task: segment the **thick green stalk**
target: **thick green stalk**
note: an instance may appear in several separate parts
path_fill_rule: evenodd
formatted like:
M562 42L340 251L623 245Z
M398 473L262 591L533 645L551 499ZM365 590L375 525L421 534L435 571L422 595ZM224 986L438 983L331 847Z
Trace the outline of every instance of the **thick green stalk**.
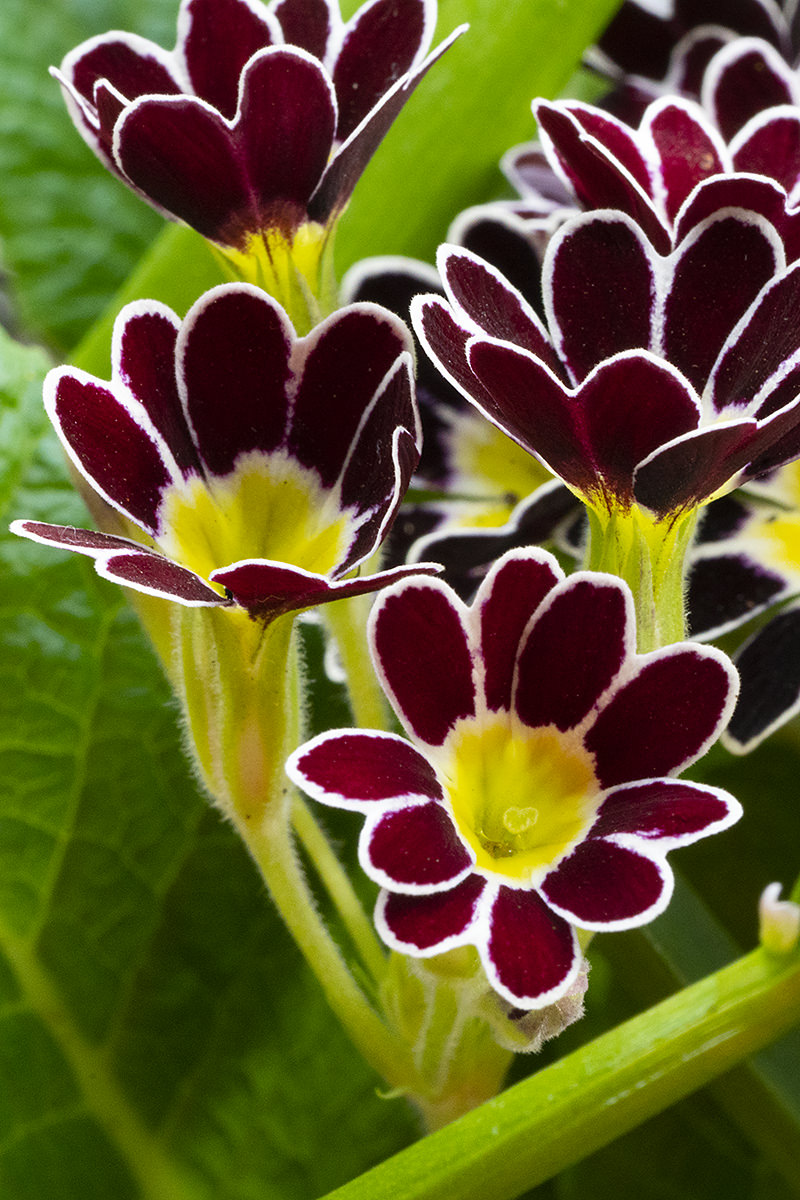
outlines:
M590 531L585 564L587 569L612 573L627 582L633 594L637 623L637 648L641 654L681 640L686 636L684 593L685 558L696 525L696 512L676 520L655 522L648 514L634 505L626 511L618 509L603 513L587 507Z
M337 857L325 834L315 820L307 805L298 794L292 799L292 823L296 834L337 912L365 968L377 983L384 977L387 964L387 954L377 936L372 922L365 912L346 871Z
M491 1194L492 1200L511 1200L567 1168L702 1086L800 1022L800 951L779 960L759 949L616 1028L334 1192L325 1200L467 1200Z

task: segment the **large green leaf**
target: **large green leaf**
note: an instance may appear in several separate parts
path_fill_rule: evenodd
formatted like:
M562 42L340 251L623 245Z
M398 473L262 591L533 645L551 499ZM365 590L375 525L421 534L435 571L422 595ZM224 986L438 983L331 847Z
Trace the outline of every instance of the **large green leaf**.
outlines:
M175 711L162 677L121 591L99 580L87 562L4 535L0 544L3 585L0 665L0 1194L4 1200L117 1200L213 1197L217 1200L303 1200L349 1178L408 1141L414 1127L402 1101L378 1100L375 1079L351 1050L271 909L255 873L234 836L198 796L180 748ZM85 519L41 410L42 355L1 338L0 349L0 490L3 524L18 514L80 523Z

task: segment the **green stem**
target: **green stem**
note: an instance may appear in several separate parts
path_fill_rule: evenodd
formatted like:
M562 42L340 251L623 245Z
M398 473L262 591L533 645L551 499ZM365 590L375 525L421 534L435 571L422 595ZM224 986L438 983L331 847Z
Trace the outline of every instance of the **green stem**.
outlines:
M392 1087L405 1090L414 1073L413 1067L398 1041L370 1005L348 969L339 950L317 911L313 896L298 859L286 824L268 811L265 821L258 829L249 831L248 846L273 900L297 945L320 983L329 1004L362 1055Z
M217 805L232 820L254 860L280 914L323 989L332 1008L365 1058L393 1086L404 1084L413 1076L401 1046L376 1014L352 976L318 909L293 845L290 821L292 791L284 771L285 759L298 742L301 719L301 685L293 618L290 614L264 625L235 610L183 610L178 652L188 724L203 777ZM325 855L322 869L332 874L331 854ZM301 818L301 824L307 837L312 830Z
M800 952L778 960L759 949L602 1036L329 1195L328 1200L469 1200L487 1194L494 1200L510 1200L544 1182L702 1086L788 1030L800 1020Z
M338 648L346 678L351 707L355 723L361 728L385 730L390 727L388 704L375 673L370 656L366 649L365 626L374 597L370 596L360 596L335 602L324 606L323 618Z
M587 507L590 531L585 565L587 569L611 573L626 581L633 595L637 621L637 650L644 653L684 639L686 635L684 592L685 557L696 525L696 512L675 519L656 522L635 505L625 511L615 509L606 513Z
M298 335L305 336L319 322L336 310L339 303L333 260L335 227L322 226L314 222L307 222L289 239L275 229L268 229L252 236L244 250L211 246L215 256L230 279L254 284L278 301L289 316Z
M347 873L336 856L325 834L300 796L295 794L292 801L292 822L297 835L313 864L314 868L343 923L364 966L378 984L386 972L387 957L370 920L364 911Z

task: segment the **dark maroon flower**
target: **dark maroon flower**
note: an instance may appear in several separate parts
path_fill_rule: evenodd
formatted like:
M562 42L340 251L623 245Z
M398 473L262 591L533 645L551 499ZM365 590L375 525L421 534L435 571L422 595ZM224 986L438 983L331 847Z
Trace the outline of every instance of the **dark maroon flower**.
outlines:
M165 215L180 219L223 247L246 252L253 236L273 234L290 242L304 224L327 229L343 210L364 167L418 82L457 34L425 58L435 23L435 0L368 0L346 24L341 20L337 0L274 0L268 7L257 0L181 0L176 50L169 52L137 35L114 32L90 39L67 54L57 75L79 132L106 165Z
M205 294L181 321L167 306L146 300L122 310L115 325L110 384L69 366L51 371L45 382L45 405L68 455L93 490L142 536L140 540L22 520L14 523L15 533L92 556L101 576L188 605L241 605L250 615L267 618L339 598L375 590L414 569L399 569L359 578L351 576L384 538L419 457L419 426L413 393L411 338L400 320L375 305L359 304L342 309L300 339L280 306L254 286L224 285Z
M503 166L509 178L530 205L546 203L555 178L578 209L619 209L634 218L660 253L666 254L707 217L725 209L739 208L762 215L781 233L789 261L800 255L800 213L796 208L800 161L800 108L783 107L758 114L736 135L722 133L703 107L691 100L669 95L647 106L636 129L599 108L573 101L533 103L542 141L517 147L506 155Z
M517 502L550 479L549 472L485 421L422 352L417 357L417 396L423 428L423 451L414 481L419 487L459 497L463 504L450 503L448 511L454 525L495 524L503 521ZM497 202L470 208L456 218L449 231L449 239L487 259L523 291L531 304L541 306L541 256L554 227L549 215L531 216L515 203ZM432 265L402 256L380 256L357 263L345 276L342 286L343 297L351 302L365 300L381 304L408 322L413 296L441 289L438 273Z
M591 64L613 79L618 86L602 103L626 119L636 120L641 107L661 94L680 94L699 99L706 67L718 49L735 41L758 39L776 49L790 63L796 58L800 31L796 15L789 12L789 5L762 0L675 0L658 11L635 0L626 0L590 55Z
M490 420L541 461L599 514L642 507L657 520L675 519L749 478L793 459L800 451L800 339L796 318L800 302L800 262L786 267L784 248L772 225L758 214L723 211L701 221L670 255L660 256L634 220L621 212L601 211L572 218L550 239L542 272L547 325L496 269L461 248L443 246L438 263L448 298L420 297L413 302L413 319L418 336L442 372Z
M743 644L736 654L737 667L741 674L742 688L740 697L724 742L733 753L744 754L750 752L800 711L800 605L795 603L784 609Z
M783 5L757 0L674 0L657 11L654 6L639 4L638 0L626 0L600 39L603 67L616 77L636 76L636 83L657 83L670 90L697 94L697 64L699 56L708 44L719 46L738 37L759 37L781 50L784 55L791 56L796 38L790 18L782 11Z
M727 793L674 778L708 748L724 726L733 706L737 679L726 657L715 649L685 643L637 656L631 592L613 576L579 572L566 579L554 558L540 549L507 553L492 570L469 609L440 581L405 581L381 595L370 619L371 650L376 670L412 741L387 733L343 729L320 735L292 754L286 769L295 782L322 803L367 814L359 855L365 871L383 887L375 920L389 946L420 958L466 944L476 945L492 986L510 1003L529 1010L554 1003L570 989L582 962L575 929L616 930L640 925L664 911L673 887L665 852L731 825L741 808Z

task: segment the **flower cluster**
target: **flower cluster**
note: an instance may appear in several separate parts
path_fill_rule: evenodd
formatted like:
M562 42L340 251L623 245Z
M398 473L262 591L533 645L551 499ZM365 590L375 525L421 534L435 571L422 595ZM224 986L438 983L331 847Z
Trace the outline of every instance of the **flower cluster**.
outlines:
M164 215L190 225L221 251L236 278L196 298L183 319L156 299L129 303L115 321L110 381L73 366L49 372L44 405L89 500L99 531L18 519L16 534L91 557L102 577L175 605L138 604L179 693L199 772L215 802L236 824L287 922L349 1029L397 1090L440 1100L451 1064L421 1065L442 988L457 1015L440 1044L475 1055L475 1074L498 1082L506 1065L495 1045L537 1044L579 1015L592 934L641 926L665 911L674 883L667 852L732 826L742 809L725 790L677 778L726 730L738 695L738 675L722 651L684 636L712 637L800 589L796 540L800 405L800 93L784 15L747 0L740 30L691 26L693 4L678 2L668 22L629 0L602 46L602 63L618 84L606 105L535 100L540 142L510 149L502 164L519 197L473 207L456 218L433 266L388 257L355 266L334 296L331 233L371 155L410 95L460 30L432 51L434 0L367 0L347 23L333 0L181 0L175 50L115 31L77 46L55 72L78 130L109 169ZM747 748L800 704L800 670L789 684L774 662L800 635L795 609L742 652L745 702L734 714L728 743ZM338 650L355 719L366 727L314 731L293 616L323 604L330 661ZM380 891L374 918L385 956L323 834L284 777L314 800L365 815L358 859ZM300 838L370 978L363 988L336 948L299 864L293 838ZM636 79L623 56L629 39L648 49ZM408 736L386 724L383 690ZM370 611L344 602L384 589ZM400 509L413 479L428 495Z

